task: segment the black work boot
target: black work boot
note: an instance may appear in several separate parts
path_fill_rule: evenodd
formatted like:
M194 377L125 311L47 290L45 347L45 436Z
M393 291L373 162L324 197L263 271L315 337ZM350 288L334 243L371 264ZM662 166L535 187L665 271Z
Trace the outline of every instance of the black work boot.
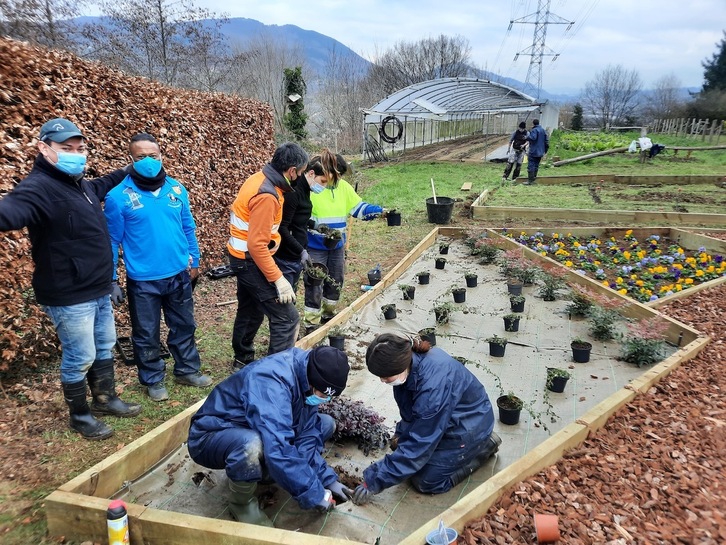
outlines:
M473 459L467 464L456 471L451 477L452 487L457 485L479 468L492 456L497 452L502 439L494 431L492 434L483 442L479 451Z
M88 372L87 378L93 398L91 409L92 413L96 415L111 415L121 417L132 417L138 415L141 411L141 405L134 403L126 403L117 396L115 389L115 384L113 359L107 359L103 360L96 360Z
M100 440L109 438L114 434L113 430L104 423L93 416L87 402L86 395L86 379L73 383L62 384L64 396L70 412L70 419L69 424L72 429L78 432L85 438L91 440Z
M528 181L523 184L526 185L534 185L536 182L536 173L532 172L528 172Z

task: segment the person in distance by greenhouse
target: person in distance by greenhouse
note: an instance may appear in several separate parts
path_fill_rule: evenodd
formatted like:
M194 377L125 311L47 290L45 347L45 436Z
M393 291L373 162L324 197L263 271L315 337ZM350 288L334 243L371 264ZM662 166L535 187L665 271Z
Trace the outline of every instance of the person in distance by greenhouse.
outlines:
M520 122L518 128L511 136L509 142L507 164L501 181L507 181L510 173L515 164L514 172L512 176L512 180L516 180L519 176L525 153L527 144L527 139L528 133L525 122Z
M136 416L142 411L139 404L123 402L116 394L112 349L116 339L116 334L111 300L113 263L107 226L101 203L111 189L125 178L128 166L97 179L85 180L87 140L78 127L68 119L56 118L44 123L40 130L37 155L29 175L0 201L0 232L28 228L35 268L32 283L36 299L52 321L61 344L60 378L64 397L70 413L69 426L88 440L100 440L113 436L113 429L93 415ZM90 408L87 399L87 384L91 390L93 401Z
M528 153L528 164L527 168L528 174L528 181L524 185L535 185L540 163L543 157L549 151L549 140L546 130L540 126L539 119L532 119L533 126L528 135L527 140L529 144Z
M304 322L306 334L335 315L344 279L345 261L346 231L348 216L366 221L379 217L384 210L381 206L364 202L354 189L343 177L349 169L345 159L339 154L335 154L335 162L327 161L324 165L327 181L326 190L310 196L313 206L311 221L312 225L308 232L308 252L313 262L321 263L327 267L330 278L318 286L307 286L305 291ZM321 227L339 232L341 236L333 248L326 245L326 236L321 231Z
M268 526L274 525L259 506L255 492L259 481L273 480L293 497L303 509L316 509L325 513L352 496L352 491L342 484L335 473L322 456L325 441L333 435L337 425L332 417L318 412L318 406L341 394L345 388L350 368L346 354L334 347L322 346L307 350L293 348L273 354L247 365L217 385L191 420L188 441L189 454L196 463L211 469L226 469L230 494L229 512L239 522Z
M363 474L363 482L356 487L352 499L355 504L365 504L376 494L409 478L413 487L423 494L443 494L461 482L498 451L501 440L494 430L494 418L493 409L484 387L466 367L442 350L421 339L392 333L384 333L377 336L367 348L366 363L368 370L384 383L393 387L393 395L400 411L401 419L397 425L391 444L393 452L368 467Z

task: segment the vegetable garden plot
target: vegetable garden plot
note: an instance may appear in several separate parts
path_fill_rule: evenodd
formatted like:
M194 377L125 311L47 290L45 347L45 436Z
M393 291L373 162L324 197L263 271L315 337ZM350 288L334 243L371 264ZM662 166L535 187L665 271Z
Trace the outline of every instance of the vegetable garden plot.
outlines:
M483 366L496 373L505 389L517 390L532 407L517 426L506 430L498 423L497 430L505 439L499 455L464 483L442 496L422 496L403 484L381 493L370 506L342 505L326 517L298 510L278 494L272 514L285 529L251 527L226 520L223 511L213 515L188 514L178 504L193 486L201 497L210 496L212 509L225 506L219 499L224 481L178 465L184 459L183 444L195 406L60 488L47 499L50 533L89 539L99 538L105 530L105 509L111 495L132 493L141 476L157 479L156 491L168 486L184 486L165 500L145 497L129 506L132 540L148 543L374 543L379 536L382 543L423 543L426 532L434 528L440 516L451 526L461 528L468 517L476 516L501 486L506 486L552 461L600 425L622 403L633 397L636 389L647 388L667 366L696 350L702 342L696 332L669 320L668 336L675 343L681 337L682 350L645 373L633 365L613 361L617 346L611 342L595 343L594 357L589 364L570 364L569 338L586 335L586 322L568 319L566 300L544 302L535 297L537 287L523 288L529 303L520 332L505 332L501 314L510 312L505 283L496 265L478 266L460 240L452 240L444 270L435 270L432 259L439 256L436 229L371 291L363 295L325 327L302 340L303 347L322 340L332 326L341 326L348 333L347 346L351 361L360 365L366 345L379 332L393 330L411 332L436 324L431 305L438 299L452 299L451 286L465 283L463 273L475 269L479 274L478 287L467 289L467 298L451 316L448 324L437 328L437 345L454 355L467 358L493 398L497 392L496 380ZM390 427L398 417L390 388L364 370L352 371L345 394L364 401L388 418ZM372 461L354 446L333 445L327 455L331 464L354 476ZM542 397L545 380L544 368L553 364L570 369L574 376L564 394L551 394L549 409ZM489 357L481 341L493 333L510 337L506 356L499 362ZM414 274L425 268L432 270L431 284L417 288L414 299L404 302L399 283L415 284ZM627 312L636 317L659 315L635 302ZM397 318L385 321L380 306L393 303L397 305ZM561 418L550 423L550 410ZM176 497L178 510L168 511ZM632 379L633 389L622 389ZM440 229L449 236L457 231ZM150 477L154 465L158 476ZM516 245L503 239L502 245ZM573 274L579 282L588 280ZM551 436L541 425L550 427Z

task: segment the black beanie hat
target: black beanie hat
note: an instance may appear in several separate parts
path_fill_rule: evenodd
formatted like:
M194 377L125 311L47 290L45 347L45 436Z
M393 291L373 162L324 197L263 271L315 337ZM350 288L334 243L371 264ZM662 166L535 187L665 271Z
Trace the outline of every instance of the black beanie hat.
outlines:
M323 346L312 349L309 353L307 369L308 379L311 386L326 395L335 396L339 396L345 388L350 367L349 367L347 355L339 349L329 346Z
M376 376L383 378L395 376L405 371L411 365L412 357L412 348L413 344L411 339L390 333L384 333L379 335L372 341L367 350L366 355L366 364L369 371Z

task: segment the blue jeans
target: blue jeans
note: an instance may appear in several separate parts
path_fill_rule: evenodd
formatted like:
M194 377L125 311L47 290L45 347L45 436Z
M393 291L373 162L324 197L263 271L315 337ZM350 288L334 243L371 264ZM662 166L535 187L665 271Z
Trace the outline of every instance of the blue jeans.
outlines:
M276 300L277 292L273 284L267 280L252 259L239 259L230 255L230 265L237 278L237 297L238 305L233 329L232 344L235 360L247 363L255 360L254 339L266 315L269 320L269 340L268 355L280 352L294 346L297 339L299 319L299 315L294 303L281 304Z
M150 281L136 281L128 278L127 285L129 307L132 329L132 338L135 362L138 368L140 384L147 386L163 381L165 374L165 362L160 357L160 321L163 308L164 319L169 331L167 338L169 350L174 360L174 374L178 376L200 372L201 363L194 336L196 328L190 276L189 271L185 270L169 278Z
M190 457L198 464L210 469L224 469L229 479L237 482L241 481L254 482L260 481L265 472L262 441L259 433L249 428L241 427L232 427L213 432L200 432L192 425L189 435L188 446ZM334 432L336 427L335 421L331 416L318 413L321 422L323 442L330 438Z
M85 379L87 373L95 360L112 359L112 349L116 340L116 334L112 307L109 295L86 302L68 306L42 306L43 310L48 314L54 325L61 344L62 354L60 369L61 383L66 384L73 384Z

